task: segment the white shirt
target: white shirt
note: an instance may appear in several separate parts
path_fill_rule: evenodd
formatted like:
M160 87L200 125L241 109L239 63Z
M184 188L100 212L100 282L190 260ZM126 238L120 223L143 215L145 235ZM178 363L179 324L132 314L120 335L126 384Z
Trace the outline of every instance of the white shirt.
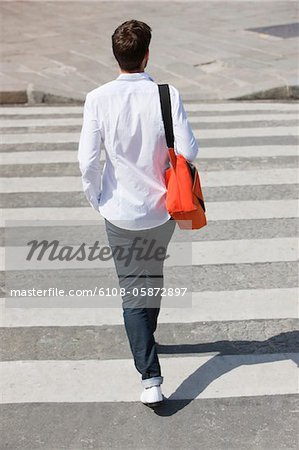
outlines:
M147 229L165 223L170 217L165 204L166 188L164 178L165 171L169 164L169 159L157 85L147 72L120 74L116 79L89 92L86 96L83 115L83 121L78 150L78 157L84 192L91 206L110 222L119 227L129 229ZM171 99L176 153L180 153L191 162L197 157L198 146L187 119L180 94L176 88L169 84ZM102 175L99 170L101 147L101 142L104 146L105 156L105 164Z

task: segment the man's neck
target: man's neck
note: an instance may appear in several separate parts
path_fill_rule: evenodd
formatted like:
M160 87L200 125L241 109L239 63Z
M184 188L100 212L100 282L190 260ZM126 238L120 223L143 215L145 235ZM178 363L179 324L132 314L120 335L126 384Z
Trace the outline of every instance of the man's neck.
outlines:
M141 73L145 71L142 69L138 69L140 70L132 71L126 71L120 70L121 75L122 74Z

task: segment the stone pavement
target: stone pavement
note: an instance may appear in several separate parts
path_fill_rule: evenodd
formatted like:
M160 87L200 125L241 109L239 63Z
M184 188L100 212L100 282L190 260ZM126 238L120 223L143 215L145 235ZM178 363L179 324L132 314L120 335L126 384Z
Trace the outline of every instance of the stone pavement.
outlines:
M48 102L77 100L82 101L88 91L116 77L118 70L111 51L111 34L118 25L124 21L133 18L145 21L152 27L153 33L151 48L151 58L147 70L159 82L169 82L176 86L186 100L234 99L243 98L298 98L298 32L294 24L280 30L273 27L270 34L248 30L252 28L292 24L298 21L298 4L294 1L241 1L194 1L169 2L136 1L132 2L72 1L9 1L1 1L2 34L1 102Z

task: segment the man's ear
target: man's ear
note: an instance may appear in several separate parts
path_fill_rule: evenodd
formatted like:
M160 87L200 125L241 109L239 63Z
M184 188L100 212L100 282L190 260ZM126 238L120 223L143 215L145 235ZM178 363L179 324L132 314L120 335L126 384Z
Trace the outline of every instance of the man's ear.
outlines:
M145 62L144 69L147 65L147 64L149 57L149 49L148 49L145 55Z

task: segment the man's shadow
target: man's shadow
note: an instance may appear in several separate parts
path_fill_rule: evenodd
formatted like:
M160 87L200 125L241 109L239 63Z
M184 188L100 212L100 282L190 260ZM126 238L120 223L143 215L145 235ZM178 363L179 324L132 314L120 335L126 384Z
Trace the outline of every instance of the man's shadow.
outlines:
M209 384L222 375L242 365L257 364L290 359L284 354L298 352L299 348L299 331L290 331L274 336L264 341L220 341L211 343L197 344L169 345L156 344L158 353L163 354L187 354L216 352L219 353L205 363L180 384L167 400L164 396L164 402L158 407L153 410L156 414L162 416L170 416L176 413L185 407L197 397ZM292 355L292 360L299 366L299 354L297 355ZM225 355L233 355L235 358L218 358ZM250 359L247 355L251 355Z

